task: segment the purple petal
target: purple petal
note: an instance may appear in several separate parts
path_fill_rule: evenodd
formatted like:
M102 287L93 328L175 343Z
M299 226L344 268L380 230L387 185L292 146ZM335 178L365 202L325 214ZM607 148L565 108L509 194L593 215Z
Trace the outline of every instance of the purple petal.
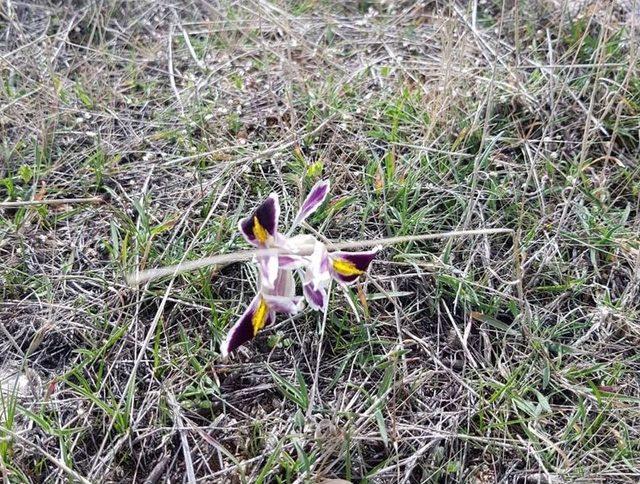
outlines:
M227 336L221 347L221 355L226 356L233 351L245 343L253 339L260 329L273 323L273 316L267 303L261 295L255 297L236 323L229 331Z
M245 218L240 220L238 226L245 239L251 244L259 247L267 245L268 242L276 238L278 226L278 221L280 213L280 207L277 193L272 193L252 214Z
M302 307L302 297L296 296L292 297L288 297L268 295L263 295L264 299L268 304L270 309L277 312L293 315L298 313Z
M330 254L331 270L332 276L339 282L343 284L351 284L355 282L359 276L367 272L369 266L375 257L381 247L377 247L372 250L364 252L335 252Z
M328 194L330 187L330 182L327 180L321 180L314 185L304 201L293 223L294 227L307 218L318 209L325 199Z
M315 310L321 311L325 311L326 306L327 294L325 288L321 287L314 289L312 283L304 283L303 286L303 293L310 307Z

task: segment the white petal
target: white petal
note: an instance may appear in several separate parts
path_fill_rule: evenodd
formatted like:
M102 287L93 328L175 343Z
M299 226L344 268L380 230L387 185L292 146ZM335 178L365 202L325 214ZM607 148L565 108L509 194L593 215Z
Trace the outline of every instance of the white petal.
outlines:
M268 295L263 295L264 299L271 309L275 311L292 315L297 314L301 310L303 305L301 297L287 297Z
M318 290L321 287L326 285L326 284L331 278L329 263L329 256L326 247L318 241L316 241L313 252L310 257L310 263L305 276L305 280L312 283L314 290Z
M312 235L306 234L302 234L284 239L284 244L281 246L294 253L309 251L312 249L317 241Z
M279 264L278 263L278 255L272 255L258 258L261 281L261 286L271 289L274 287L275 282L278 275Z

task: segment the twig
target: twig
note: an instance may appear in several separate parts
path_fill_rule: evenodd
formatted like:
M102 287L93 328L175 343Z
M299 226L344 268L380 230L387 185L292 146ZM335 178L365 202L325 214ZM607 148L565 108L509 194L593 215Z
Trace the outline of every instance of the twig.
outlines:
M184 40L190 54L196 64L201 70L206 71L206 66L198 57L190 41L189 35L181 24L178 24L182 34ZM176 14L176 18L178 18L177 16Z
M174 424L177 425L181 443L187 477L187 482L190 484L195 484L196 482L195 473L193 465L192 454L189 444L185 427L183 423L180 407L173 394L167 394L168 402L173 414Z
M144 482L144 484L154 484L160 480L164 473L167 465L171 459L171 454L167 454L160 458L151 471Z
M127 275L127 283L132 287L151 280L170 275L176 275L181 273L195 270L214 265L220 265L249 260L253 257L291 253L283 249L258 249L254 250L241 251L213 256L156 269L151 269ZM493 229L481 229L467 230L409 236L405 236L368 240L333 243L329 242L327 245L330 250L345 250L389 245L402 243L478 235L503 234L512 234L514 230L506 228L497 228ZM313 251L313 246L299 248L295 255L309 256Z
M25 206L40 205L53 205L51 206L68 204L87 203L99 203L103 202L103 199L99 197L90 197L88 198L55 199L32 200L8 202L0 202L0 208L17 208Z
M181 113L184 117L184 107L181 100L180 95L175 82L174 70L173 65L173 60L172 41L174 29L174 25L172 23L168 39L168 69L170 84L180 108Z

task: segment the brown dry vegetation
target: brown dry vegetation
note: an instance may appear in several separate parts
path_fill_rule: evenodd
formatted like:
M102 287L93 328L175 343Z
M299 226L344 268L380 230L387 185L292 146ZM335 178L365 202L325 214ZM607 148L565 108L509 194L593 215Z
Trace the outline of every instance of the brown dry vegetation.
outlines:
M640 390L639 369L640 230L638 2L541 0L457 2L213 1L6 1L0 7L0 469L5 482L314 482L333 477L359 482L561 482L570 480L636 482L640 477ZM236 221L274 189L281 194L284 221L290 220L302 196L319 176L332 180L331 201L308 224L329 239L355 239L498 227L512 228L516 233L401 244L386 249L363 284L352 291L335 290L326 320L312 312L279 322L225 362L218 354L219 342L251 296L256 278L252 265L236 263L219 270L206 269L129 288L123 278L130 272L243 248ZM97 197L102 201L26 205L7 202Z

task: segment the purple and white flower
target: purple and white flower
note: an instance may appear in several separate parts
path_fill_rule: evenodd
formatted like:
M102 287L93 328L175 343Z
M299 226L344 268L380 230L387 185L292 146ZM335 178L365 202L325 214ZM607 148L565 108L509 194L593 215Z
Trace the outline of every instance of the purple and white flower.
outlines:
M260 249L279 249L281 253L258 256L260 283L259 292L229 332L220 352L225 356L253 338L263 328L274 322L276 313L293 315L302 309L303 299L315 310L326 312L330 282L334 280L343 285L354 284L360 276L366 273L379 248L363 252L348 252L338 251L330 253L325 246L310 235L285 236L278 231L280 208L277 194L273 193L248 216L240 221L238 225L240 232L249 243ZM292 230L305 220L319 208L327 197L330 186L329 181L320 181L314 185L304 201L292 224ZM303 297L295 295L295 283L292 270L298 270L302 277Z

